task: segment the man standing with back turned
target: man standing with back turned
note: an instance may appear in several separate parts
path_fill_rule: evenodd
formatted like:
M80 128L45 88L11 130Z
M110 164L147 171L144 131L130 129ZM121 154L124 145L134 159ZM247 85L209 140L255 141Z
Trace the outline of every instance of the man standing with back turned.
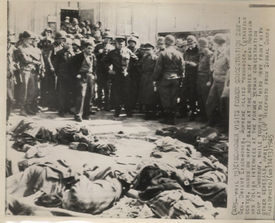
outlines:
M175 37L171 35L167 35L165 38L165 42L166 48L165 50L161 52L157 60L153 76L154 86L158 81L158 87L162 105L164 110L164 118L163 122L167 124L175 124L175 116L177 101L178 92L180 83L180 79L183 75L185 67L184 68L185 64L183 58L182 53L176 50L174 44L175 46Z

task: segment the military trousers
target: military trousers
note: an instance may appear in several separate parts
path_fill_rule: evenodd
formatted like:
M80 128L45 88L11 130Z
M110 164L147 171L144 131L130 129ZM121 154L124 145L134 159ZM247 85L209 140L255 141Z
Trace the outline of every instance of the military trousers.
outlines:
M76 100L75 111L75 115L81 117L86 117L90 115L90 108L92 100L92 99L94 96L94 90L95 82L94 77L93 75L88 73L89 74L86 74L79 79L76 79Z
M197 82L196 87L198 99L198 105L200 110L200 114L202 118L206 118L207 117L206 112L206 103L208 96L210 88L210 86L207 86L207 82L209 81L209 76L207 75L201 74L201 75L199 74L197 78Z
M125 77L121 75L117 75L117 76L113 78L112 87L112 95L113 103L115 110L116 114L119 115L121 110L121 107L124 106L126 113L129 114L131 113L131 104L132 106L131 99L132 99L131 94L132 94L131 89L131 80L129 76L129 75Z
M20 86L20 94L19 103L21 108L32 105L35 103L38 96L39 91L38 86L38 81L36 73L32 71L26 70L21 71L22 83Z
M222 97L221 97L223 92L224 86L224 82L219 82L214 80L214 81L210 89L206 103L206 109L207 117L210 121L213 120L214 120L214 112L217 108L222 118L226 116L226 114L224 110Z
M177 100L179 89L179 79L162 79L159 83L158 85L161 103L162 107L163 107L164 111L171 112L176 112Z
M42 106L44 106L52 108L56 108L57 106L57 80L56 76L54 72L46 68L45 76L41 81L41 102Z
M70 94L69 96L70 88L70 80L66 77L59 76L58 79L57 85L58 93L59 111L60 113L64 113L69 111L69 104Z
M110 99L110 81L107 76L102 73L99 73L97 77L97 93L98 101L99 105L102 105L104 103L105 108L109 107Z

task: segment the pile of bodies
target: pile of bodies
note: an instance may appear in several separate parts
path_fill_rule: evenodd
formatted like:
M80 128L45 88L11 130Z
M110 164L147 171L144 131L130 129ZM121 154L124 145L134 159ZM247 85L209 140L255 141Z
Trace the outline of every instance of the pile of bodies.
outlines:
M15 215L37 215L41 214L54 215L82 216L88 214L103 216L105 212L110 214L112 210L124 210L120 201L129 200L140 208L129 207L127 211L144 210L143 206L147 207L145 217L195 219L213 219L219 214L217 208L226 207L227 197L227 167L212 155L204 156L197 149L197 143L187 144L177 139L166 136L161 136L154 142L155 146L149 157L145 157L131 169L126 165L121 166L103 162L99 166L93 162L83 163L82 168L76 169L64 160L59 157L53 160L46 157L27 163L20 173L8 176L7 184L8 206L8 213ZM87 143L86 138L93 138L87 129L68 126L56 130L52 135L54 140L70 147L72 141L79 143ZM37 134L41 137L41 131L46 131L45 128L30 131L32 124L22 122L13 130L16 146L20 140L22 148L27 145L22 143L22 139L26 131L35 132L33 143L42 140L36 138ZM177 133L178 129L165 129L157 132L158 134L172 132ZM36 145L32 143L33 148L40 147L43 143ZM138 216L132 213L126 216ZM81 164L86 161L78 160ZM19 131L20 127L25 131ZM201 139L206 135L202 134Z

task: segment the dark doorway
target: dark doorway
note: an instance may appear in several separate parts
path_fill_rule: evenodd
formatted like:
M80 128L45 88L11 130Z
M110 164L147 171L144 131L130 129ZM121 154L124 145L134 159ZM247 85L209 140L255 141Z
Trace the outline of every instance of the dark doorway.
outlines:
M62 9L61 9L61 23L64 21L66 16L69 16L70 17L70 21L71 23L73 18L77 18L79 21L80 16L79 18L79 10Z

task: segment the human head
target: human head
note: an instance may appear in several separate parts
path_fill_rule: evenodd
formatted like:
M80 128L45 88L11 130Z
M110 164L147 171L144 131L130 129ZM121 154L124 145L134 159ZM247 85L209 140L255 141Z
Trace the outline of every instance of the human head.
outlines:
M145 55L152 54L154 49L154 45L150 43L145 43L143 46L143 50Z
M197 44L197 40L195 36L194 35L190 35L188 36L187 37L187 47L190 48L194 48Z
M32 45L35 47L37 47L37 46L41 39L41 37L37 35L34 35L34 37L32 41Z
M213 42L214 40L214 43L218 46L216 47L221 47L222 46L226 43L226 39L225 35L221 33L217 33L214 37Z
M88 20L86 20L84 21L86 26L90 26L90 21Z
M208 42L207 38L203 37L202 37L198 39L198 45L199 49L203 49L208 48Z
M165 49L165 43L164 39L165 41L164 37L158 37L157 42L157 48L161 50Z
M79 50L81 46L81 43L79 39L74 39L72 43L72 47L75 52Z
M110 43L113 38L113 37L110 32L105 32L103 35L103 40L105 44Z
M93 40L89 39L88 39L84 41L83 41L82 45L83 49L83 52L88 55L92 55L94 48L95 44Z
M119 49L123 48L125 45L125 41L126 41L125 37L121 36L117 36L119 37L116 37L116 48Z
M15 44L17 42L15 37L15 33L11 31L9 31L8 34L8 43L11 44Z
M73 18L72 23L74 25L78 25L78 19L77 18Z
M174 36L169 34L170 35L166 35L165 38L165 44L167 47L175 45L175 43L176 41Z
M64 48L68 50L72 49L72 46L73 42L71 38L66 38L66 41L64 45Z
M214 36L207 36L208 44L208 48L211 50L213 50L214 46Z
M101 28L102 24L101 21L98 21L96 24L98 28Z
M66 35L67 33L66 32L62 30L62 31L56 33L55 40L56 38L56 42L60 44L66 41Z
M52 29L50 27L46 27L42 33L42 36L45 36L47 38L51 38L53 33Z
M128 41L128 44L130 48L135 48L137 43L137 39L134 37L130 37Z
M24 45L29 46L33 45L33 41L35 38L34 34L32 32L28 31L24 31L21 36L22 40Z

